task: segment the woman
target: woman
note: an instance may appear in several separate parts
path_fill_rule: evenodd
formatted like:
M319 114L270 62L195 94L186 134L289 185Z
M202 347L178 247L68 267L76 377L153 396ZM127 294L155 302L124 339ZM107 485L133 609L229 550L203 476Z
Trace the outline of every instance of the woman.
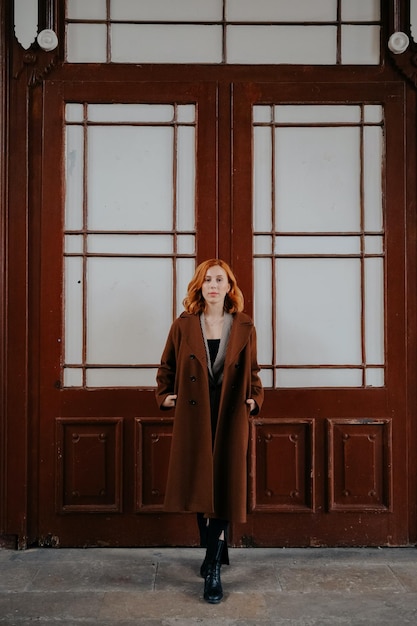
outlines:
M262 406L263 393L256 353L256 334L252 319L242 312L244 301L233 272L223 260L213 259L200 263L188 287L188 291L183 303L185 310L174 322L170 330L157 375L157 401L161 409L176 408L164 508L170 512L189 511L196 512L201 544L208 549L200 573L205 578L204 597L208 603L219 603L223 596L220 574L221 563L228 563L227 536L229 522L245 522L247 507L247 457L249 422L249 414L257 414Z

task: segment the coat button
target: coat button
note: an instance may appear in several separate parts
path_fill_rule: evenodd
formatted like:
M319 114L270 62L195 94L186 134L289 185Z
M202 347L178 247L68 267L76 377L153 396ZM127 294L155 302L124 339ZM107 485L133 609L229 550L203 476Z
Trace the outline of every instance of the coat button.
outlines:
M197 379L196 376L191 376L190 378L191 382L196 382Z
M189 404L194 406L195 405L197 404L197 401L193 400L189 400Z
M195 359L196 358L194 354L191 354L190 357L190 359Z
M238 363L236 363L235 366L236 369L240 368L240 364Z

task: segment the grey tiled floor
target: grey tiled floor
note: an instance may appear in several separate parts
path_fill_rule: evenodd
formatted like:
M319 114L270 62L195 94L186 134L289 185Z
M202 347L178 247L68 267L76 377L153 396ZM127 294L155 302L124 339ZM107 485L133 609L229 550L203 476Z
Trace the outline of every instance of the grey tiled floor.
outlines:
M311 549L230 549L231 566L221 568L225 598L220 605L208 605L202 598L203 582L197 574L203 554L202 549L34 549L26 551L0 551L0 623L10 626L35 623L69 626L89 624L108 626L115 624L123 626L142 625L152 626L195 625L284 626L390 625L417 624L417 550L413 548L355 549Z

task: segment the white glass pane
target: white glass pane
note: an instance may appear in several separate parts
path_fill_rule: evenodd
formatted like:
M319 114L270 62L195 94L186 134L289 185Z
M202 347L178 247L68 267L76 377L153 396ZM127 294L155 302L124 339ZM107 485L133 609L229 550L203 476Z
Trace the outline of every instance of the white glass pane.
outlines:
M271 365L273 357L272 352L273 345L272 322L273 309L272 294L272 262L268 259L254 259L254 319L257 330L257 339L258 359L259 363Z
M195 154L196 150L195 139L195 128L183 126L177 128L177 228L180 230L193 230L195 226L195 206L196 202L195 193Z
M253 123L271 123L272 119L272 107L267 105L253 105Z
M341 7L341 13L342 21L378 21L380 18L380 0L342 0Z
M172 254L173 250L173 237L170 235L118 235L114 234L104 235L94 235L90 234L87 238L87 249L89 253L110 254L128 255L131 254Z
M383 199L382 184L383 152L384 148L383 143L383 130L379 127L364 127L364 187L365 209L365 229L369 231L381 231L383 227L383 216L382 203Z
M170 230L172 227L173 129L168 127L90 127L88 133L88 225L90 230Z
M81 104L74 103L66 104L65 111L65 118L67 122L83 122L84 118L84 106Z
M182 303L187 293L188 285L192 278L196 267L195 259L189 259L177 259L177 263L176 267L177 275L176 310L175 317L179 315L184 309Z
M83 387L83 370L80 368L64 368L64 376L63 383L64 387Z
M291 254L334 255L357 254L361 253L361 242L359 236L349 237L338 237L314 236L308 237L296 236L292 237L278 236L275 242L275 253L282 255Z
M66 61L72 63L82 63L86 62L97 63L105 63L107 59L107 29L105 25L97 24L68 24L66 36Z
M378 387L382 387L385 383L384 378L384 368L367 368L365 371L365 382L366 386Z
M177 121L180 123L191 123L195 122L195 105L177 105Z
M329 369L321 368L319 369L291 369L293 370L278 369L277 374L277 387L301 388L304 387L362 387L362 371L359 369Z
M380 26L361 26L347 25L342 27L342 51L341 58L342 64L376 65L380 63Z
M254 250L255 254L267 254L272 255L272 236L265 236L259 235L254 238Z
M379 123L383 121L383 109L381 105L364 105L364 119L365 123Z
M82 254L83 252L84 237L81 235L65 235L65 253L70 254Z
M172 122L174 114L174 109L173 105L150 104L97 104L93 105L88 105L88 120L96 122L132 122L136 123L143 122Z
M111 0L111 19L116 20L141 21L220 21L222 18L222 0L139 0Z
M155 387L155 381L157 369L153 368L136 369L132 368L106 368L100 369L88 368L86 372L86 386L91 388L104 387Z
M365 236L365 254L383 254L383 236Z
M417 1L415 0L411 0L410 3L410 27L413 40L415 43L417 40Z
M334 0L295 0L257 0L226 0L226 19L229 21L249 21L253 22L262 21L294 22L295 21L305 22L318 21L332 21L336 20L337 14L337 4Z
M253 219L255 231L271 231L272 227L272 136L271 128L265 127L255 127L253 132Z
M281 364L295 365L338 364L361 364L361 292L360 259L308 259L278 259L276 263L277 321L277 362Z
M361 118L361 110L359 106L349 105L278 105L274 107L274 118L276 123L301 123L299 124L308 123L359 123Z
M65 331L64 344L65 348L64 361L68 364L81 364L83 360L83 260L79 257L69 257L64 260L65 277L64 282L65 286L64 311L64 325Z
M84 161L84 140L83 127L77 126L68 126L66 129L66 188L65 211L65 230L80 230L83 226L83 183Z
M384 272L383 259L379 258L368 258L364 260L365 266L365 334L366 362L370 364L384 364Z
M273 386L273 372L270 370L261 370L259 374L262 384L264 388L272 388Z
M111 31L111 38L112 62L133 63L220 63L222 59L222 26L194 25L164 25L112 24Z
M246 64L334 64L336 60L336 41L337 29L332 26L245 26L232 25L226 27L226 39L227 63Z
M360 230L360 137L358 128L276 128L276 156L275 163L276 185L276 219L279 231L308 232L322 232L341 231L354 232Z
M195 237L192 235L177 235L177 254L195 254Z
M161 343L160 335L166 336L172 319L172 262L168 259L110 258L89 258L87 262L87 359L90 364L124 364L159 363Z
M93 20L106 20L106 0L66 0L67 16L68 19Z

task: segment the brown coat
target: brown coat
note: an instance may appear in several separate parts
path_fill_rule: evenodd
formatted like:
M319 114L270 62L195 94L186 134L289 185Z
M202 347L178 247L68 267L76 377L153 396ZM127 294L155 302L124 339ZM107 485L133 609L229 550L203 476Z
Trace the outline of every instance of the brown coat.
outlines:
M259 378L256 351L256 332L252 320L244 313L234 314L224 365L224 372L215 441L212 449L208 371L206 353L198 315L183 313L172 325L161 360L157 376L158 389L155 396L160 407L167 394L177 394L173 435L164 508L170 512L185 511L201 512L209 516L237 522L245 522L247 510L247 458L249 423L249 408L245 401L250 397L256 401L259 412L263 399L263 389Z

